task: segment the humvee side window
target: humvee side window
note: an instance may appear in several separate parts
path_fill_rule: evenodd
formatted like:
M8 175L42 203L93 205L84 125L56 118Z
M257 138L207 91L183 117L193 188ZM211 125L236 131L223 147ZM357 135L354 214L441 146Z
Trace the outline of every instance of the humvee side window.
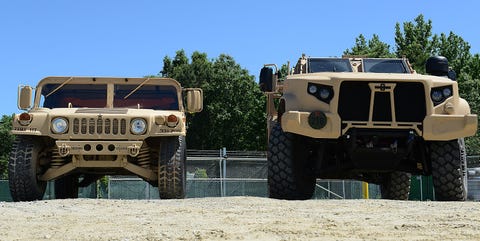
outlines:
M405 63L403 60L395 59L363 59L364 72L383 73L410 73L409 68L408 69L406 65L405 67Z
M310 73L321 72L352 72L352 69L350 63L348 59L340 59L318 58L310 58L308 63L309 65L308 70Z
M81 84L67 84L63 86L59 89L53 92L60 84L47 84L42 87L42 96L43 102L40 107L51 108L60 108L75 107L79 108L83 107L94 108L102 108L106 107L107 97L107 85Z
M113 104L115 108L123 107L130 108L154 109L155 110L179 110L179 106L177 92L176 88L172 86L148 85L144 85L139 89L134 92L129 96L126 96L131 93L139 85L115 85L114 102Z

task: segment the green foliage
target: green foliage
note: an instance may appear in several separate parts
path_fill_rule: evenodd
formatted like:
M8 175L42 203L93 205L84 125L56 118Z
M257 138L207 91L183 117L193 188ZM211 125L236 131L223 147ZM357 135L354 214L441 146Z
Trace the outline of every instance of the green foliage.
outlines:
M424 67L426 60L432 55L434 48L435 50L432 34L432 20L425 21L423 15L419 15L413 20L416 22L407 22L403 23L403 32L401 29L399 23L396 23L395 30L396 54L399 57L407 57L415 70L420 73L425 73L425 69Z
M206 169L201 168L197 168L195 171L194 177L197 178L208 178L207 172Z
M161 72L161 76L174 78L181 83L183 87L201 87L204 92L204 108L202 112L190 115L187 120L188 128L187 142L190 149L218 149L223 147L239 150L264 150L266 146L266 137L265 98L259 89L252 75L235 62L233 58L223 54L212 60L208 60L205 53L194 52L191 57L191 62L186 56L184 50L176 51L176 55L173 60L168 56L164 58L164 67Z
M371 40L366 40L364 35L360 34L356 39L355 46L350 49L345 50L343 54L346 55L353 55L369 57L374 58L378 58L383 57L387 58L392 57L396 56L390 52L390 46L384 42L380 41L379 36L374 34Z
M10 134L10 131L12 127L12 118L11 116L3 115L0 121L0 179L6 179L7 177L7 172L8 162L9 156L14 138L14 136Z

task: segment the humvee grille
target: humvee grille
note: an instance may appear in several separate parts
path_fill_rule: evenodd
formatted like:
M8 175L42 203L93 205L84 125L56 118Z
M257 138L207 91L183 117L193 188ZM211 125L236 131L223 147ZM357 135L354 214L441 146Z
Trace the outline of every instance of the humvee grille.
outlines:
M73 134L84 134L82 135L91 134L96 134L125 135L127 130L127 119L107 118L73 118Z
M398 82L394 83L388 82L384 82L383 84L396 84L392 92L387 91L378 87L378 90L372 91L369 84L374 82L345 81L341 83L339 97L338 112L343 121L362 121L385 122L393 121L393 113L397 122L422 122L426 114L425 92L423 84L419 82ZM393 92L394 110L392 110L391 106L392 96ZM369 115L372 107L372 119L369 121ZM370 103L372 94L374 94L373 103ZM378 83L379 87L383 83Z

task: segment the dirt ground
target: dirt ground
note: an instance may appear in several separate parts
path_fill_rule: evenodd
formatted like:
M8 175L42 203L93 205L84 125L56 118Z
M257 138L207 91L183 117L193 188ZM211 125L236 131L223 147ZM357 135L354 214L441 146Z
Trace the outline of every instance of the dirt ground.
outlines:
M434 202L371 200L324 200L288 201L251 197L230 197L228 198L206 198L175 200L115 200L93 199L53 200L20 203L0 202L0 240L230 240L480 240L480 202Z

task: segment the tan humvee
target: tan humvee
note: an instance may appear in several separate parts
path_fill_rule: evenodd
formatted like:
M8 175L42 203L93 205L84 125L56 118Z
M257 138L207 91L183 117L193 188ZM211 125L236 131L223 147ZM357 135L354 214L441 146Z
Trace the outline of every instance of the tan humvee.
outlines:
M9 161L9 183L12 196L15 201L26 201L42 199L47 181L55 180L55 198L73 198L78 196L78 188L90 184L105 175L137 175L159 189L160 198L184 198L186 185L185 150L186 121L185 112L200 112L203 106L203 93L201 89L194 88L182 89L177 81L167 78L121 78L99 77L48 77L38 82L32 104L33 87L19 86L18 107L26 112L14 115L12 132L16 137ZM186 107L182 106L185 95Z
M466 157L463 137L474 135L477 129L477 116L470 113L468 102L459 97L458 84L454 80L454 73L449 70L447 60L442 57L432 57L427 62L427 71L430 75L416 74L406 59L383 59L352 57L336 58L315 58L302 56L292 71L281 82L275 65L265 65L260 74L260 87L268 96L267 112L269 129L268 164L268 184L270 197L284 199L307 199L312 197L316 178L345 179L356 179L381 185L382 198L397 199L408 199L411 175L433 175L436 200L466 200Z

